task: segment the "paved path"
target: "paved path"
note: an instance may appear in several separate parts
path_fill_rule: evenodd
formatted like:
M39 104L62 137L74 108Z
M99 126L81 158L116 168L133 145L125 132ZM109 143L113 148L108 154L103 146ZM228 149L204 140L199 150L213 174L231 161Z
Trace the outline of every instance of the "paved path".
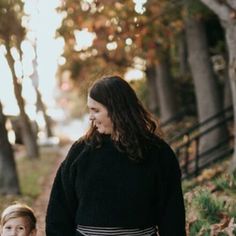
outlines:
M60 164L65 157L66 154L69 149L69 148L70 145L59 149L58 153L59 153L58 158L56 161L54 168L50 175L48 179L46 179L43 187L42 194L38 197L33 205L33 210L34 208L35 212L37 219L37 225L38 231L37 236L45 236L45 219L46 211L47 207L52 184L57 170Z

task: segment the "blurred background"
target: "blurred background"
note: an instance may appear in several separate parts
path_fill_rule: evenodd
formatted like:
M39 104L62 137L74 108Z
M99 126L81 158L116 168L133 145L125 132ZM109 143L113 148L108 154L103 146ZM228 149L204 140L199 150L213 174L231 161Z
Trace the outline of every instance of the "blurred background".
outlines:
M31 204L42 193L41 186L54 168L64 150L87 130L89 124L86 104L87 90L94 80L103 76L114 74L119 75L130 83L147 109L153 114L163 132L164 137L176 153L181 167L186 204L188 208L187 214L189 235L235 235L234 217L236 217L235 197L236 177L236 161L234 132L236 111L236 0L127 0L123 1L105 0L52 0L48 1L38 0L0 0L0 210L6 205L17 197ZM216 198L220 197L229 199L218 202L212 196L212 192L217 192ZM195 208L203 209L197 215ZM199 185L198 194L193 193Z

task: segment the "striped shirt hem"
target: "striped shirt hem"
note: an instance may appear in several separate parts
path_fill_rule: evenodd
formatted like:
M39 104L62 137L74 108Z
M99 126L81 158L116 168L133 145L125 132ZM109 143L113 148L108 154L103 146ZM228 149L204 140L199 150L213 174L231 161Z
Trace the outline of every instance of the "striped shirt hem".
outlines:
M77 228L77 232L85 236L149 236L156 235L156 233L157 231L155 226L150 227L146 228L136 228L130 229L119 227L98 227L88 226L78 225Z

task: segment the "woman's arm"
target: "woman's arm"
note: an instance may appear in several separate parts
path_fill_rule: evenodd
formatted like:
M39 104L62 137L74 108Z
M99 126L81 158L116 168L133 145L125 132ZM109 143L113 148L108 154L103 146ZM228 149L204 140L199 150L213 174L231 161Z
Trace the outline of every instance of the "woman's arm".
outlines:
M66 236L66 235L70 236L75 235L75 228L76 230L75 221L75 214L77 207L78 201L75 192L74 185L74 181L76 177L76 172L72 168L72 164L77 157L78 157L81 152L82 148L82 144L74 143L70 149L68 153L66 158L60 166L55 177L50 196L47 210L46 219L46 235L49 236Z
M167 145L164 149L162 156L163 165L162 168L161 186L162 185L161 191L162 199L161 210L159 213L159 222L158 227L160 236L186 236L185 225L185 210L182 190L181 183L181 173L178 161L174 153L171 148Z

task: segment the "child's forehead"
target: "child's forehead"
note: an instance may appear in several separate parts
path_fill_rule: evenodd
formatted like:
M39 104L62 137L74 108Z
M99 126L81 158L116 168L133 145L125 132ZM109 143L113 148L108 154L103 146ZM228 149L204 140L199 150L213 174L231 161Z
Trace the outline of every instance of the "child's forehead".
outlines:
M11 224L19 225L23 225L25 226L29 225L29 219L28 221L27 217L20 216L18 217L12 217L7 220L4 225Z

